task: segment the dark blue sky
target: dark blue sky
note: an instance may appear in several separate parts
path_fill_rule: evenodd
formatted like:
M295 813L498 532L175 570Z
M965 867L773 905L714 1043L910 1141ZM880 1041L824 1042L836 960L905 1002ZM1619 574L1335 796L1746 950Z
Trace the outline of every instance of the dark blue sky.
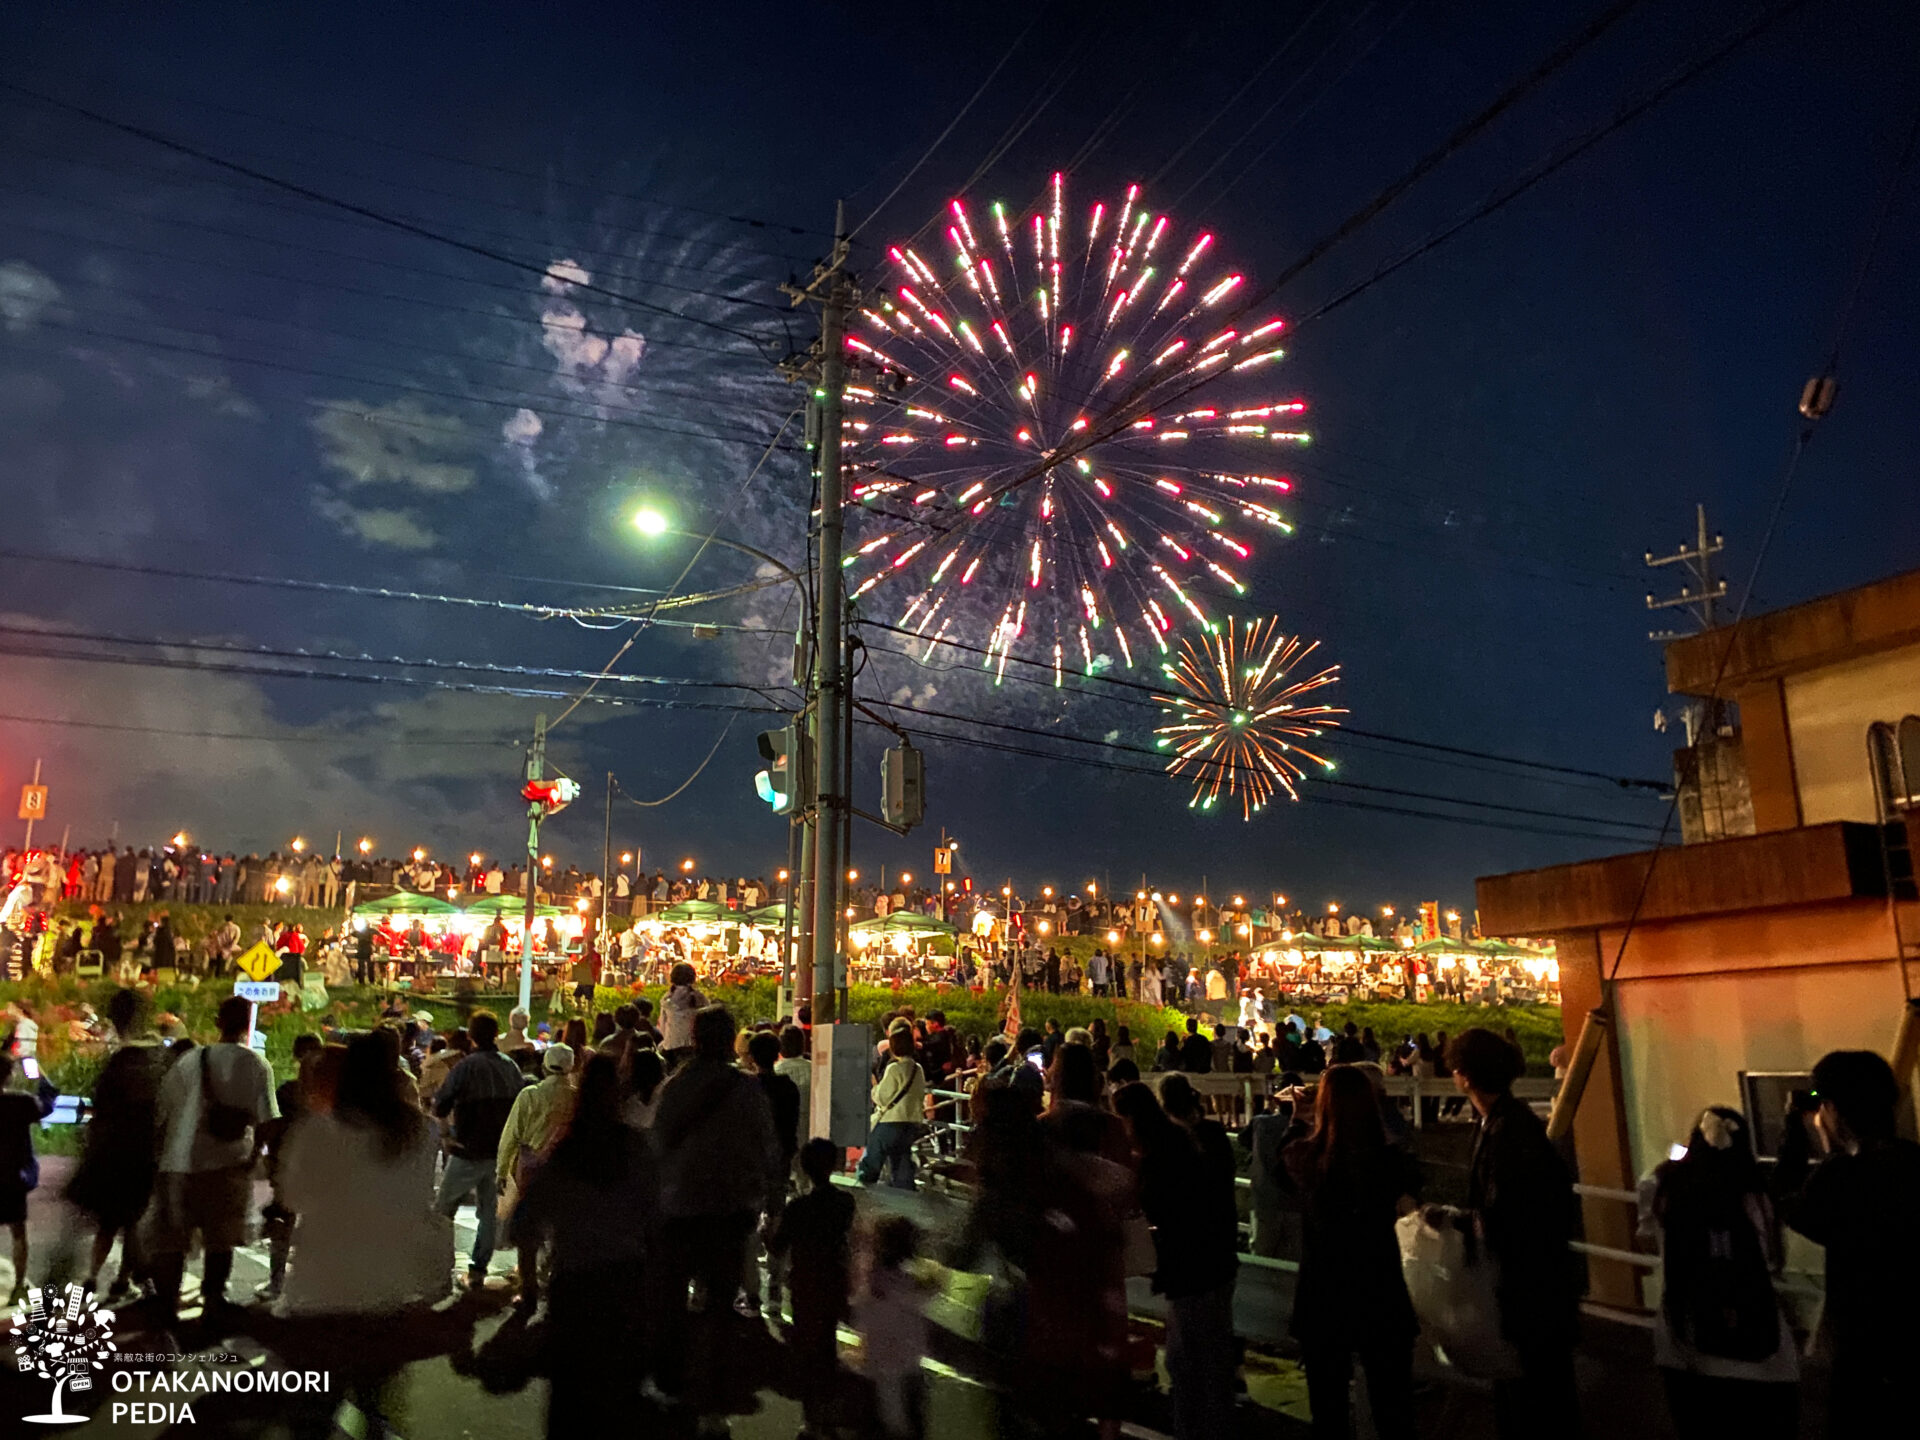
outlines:
M591 586L668 586L691 551L643 549L625 521L637 499L797 561L805 475L786 448L741 483L796 399L750 342L657 311L678 310L785 346L810 334L773 287L820 252L837 197L867 216L1005 56L999 76L860 238L880 242L919 228L1044 100L969 194L1024 204L1069 160L1080 197L1152 180L1147 199L1219 234L1223 261L1269 279L1596 11L1593 5L1111 6L993 7L541 6L74 8L28 1L0 13L0 77L543 266L569 259L632 306L320 209L10 93L0 102L0 469L11 550L552 603L619 599ZM1295 537L1262 548L1253 590L1267 612L1326 644L1355 726L1384 734L1657 779L1671 743L1649 724L1663 696L1640 555L1673 548L1703 500L1744 578L1772 504L1802 382L1820 366L1917 101L1912 7L1813 3L1523 198L1294 336L1283 383L1311 400L1315 445L1293 466ZM297 832L507 851L516 843L513 736L551 703L406 686L295 681L7 656L0 785L42 755L76 842L172 832L263 849ZM930 743L930 822L962 836L977 875L1077 883L1107 874L1363 903L1469 897L1473 875L1622 848L1601 840L1315 804L1197 817L1179 784ZM25 639L25 629L596 670L629 633L473 610L4 561L0 650L100 651L97 641ZM1917 233L1910 185L1893 213L1843 349L1840 401L1802 465L1756 593L1764 608L1912 566ZM1647 5L1275 300L1296 317L1443 226L1763 7ZM755 716L739 717L708 768L671 806L615 812L619 844L734 871L775 868L785 833L751 798ZM1495 824L1593 832L1592 816L1659 821L1659 802L1367 742L1339 746L1342 779L1582 818L1458 810ZM1153 716L1110 689L981 684L968 657L932 673L880 655L862 687L948 712L1143 745ZM556 756L594 792L607 769L643 799L678 787L728 724L718 711L613 710L585 704L556 732ZM621 659L627 672L776 687L789 664L783 638L657 627ZM551 830L562 858L598 857L599 806L577 806ZM926 866L926 842L860 831L855 863ZM730 625L791 624L773 592L710 612ZM708 555L687 581L702 589L745 577L744 563ZM1313 789L1314 798L1444 809L1372 791ZM652 697L736 704L744 691L645 688ZM863 739L855 773L871 806L878 741Z

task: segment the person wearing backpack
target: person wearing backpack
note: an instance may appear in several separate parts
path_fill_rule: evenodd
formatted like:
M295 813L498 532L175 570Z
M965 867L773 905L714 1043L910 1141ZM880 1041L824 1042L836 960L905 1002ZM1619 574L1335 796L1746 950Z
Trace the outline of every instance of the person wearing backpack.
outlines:
M250 1199L255 1127L277 1117L272 1073L266 1061L243 1043L253 1007L246 1000L230 995L216 1010L219 1042L187 1052L172 1064L160 1086L155 1109L160 1151L147 1254L165 1321L176 1318L186 1253L197 1230L205 1247L201 1291L208 1318L225 1309L233 1249L243 1242Z
M1702 1112L1692 1129L1684 1155L1661 1164L1641 1189L1641 1234L1658 1241L1663 1261L1661 1304L1655 1318L1654 1350L1677 1434L1684 1440L1732 1432L1748 1440L1791 1440L1798 1430L1798 1350L1772 1284L1778 1249L1774 1217L1745 1117L1737 1110L1714 1105Z

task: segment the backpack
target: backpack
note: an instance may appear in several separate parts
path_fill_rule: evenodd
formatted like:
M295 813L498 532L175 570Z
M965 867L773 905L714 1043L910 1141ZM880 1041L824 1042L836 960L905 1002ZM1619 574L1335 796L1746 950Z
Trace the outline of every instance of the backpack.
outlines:
M211 1087L209 1054L211 1046L200 1050L199 1066L201 1085L203 1120L209 1133L217 1142L232 1143L242 1140L254 1121L250 1109L218 1102Z
M1744 1202L1731 1207L1710 1205L1676 1187L1666 1206L1665 1222L1663 1311L1675 1335L1703 1354L1729 1360L1762 1361L1776 1353L1780 1340L1780 1313L1767 1256Z

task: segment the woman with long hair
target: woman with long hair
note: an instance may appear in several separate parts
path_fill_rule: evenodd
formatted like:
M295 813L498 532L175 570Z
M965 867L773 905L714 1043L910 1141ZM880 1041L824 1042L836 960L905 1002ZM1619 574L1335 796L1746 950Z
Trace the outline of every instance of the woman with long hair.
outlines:
M1334 1065L1322 1075L1315 1095L1313 1129L1283 1146L1280 1179L1301 1197L1304 1243L1290 1331L1302 1346L1314 1435L1319 1440L1346 1440L1350 1433L1349 1388L1356 1357L1364 1370L1376 1431L1383 1436L1414 1433L1411 1373L1413 1342L1419 1328L1402 1275L1395 1225L1400 1215L1418 1203L1419 1169L1411 1156L1387 1143L1376 1095L1366 1074L1354 1065Z
M1798 1421L1798 1356L1792 1332L1781 1312L1772 1281L1779 1248L1774 1216L1745 1115L1724 1106L1710 1106L1695 1120L1684 1154L1661 1164L1642 1193L1642 1232L1658 1238L1663 1259L1661 1304L1655 1319L1655 1362L1660 1369L1676 1431L1683 1440L1726 1432L1754 1440L1795 1435Z
M568 1124L528 1183L513 1216L513 1236L523 1255L544 1244L552 1264L548 1286L548 1435L578 1435L583 1422L599 1428L631 1415L644 1365L637 1363L643 1338L639 1305L645 1293L646 1244L655 1216L654 1169L645 1135L621 1119L625 1092L616 1060L599 1054L587 1061ZM621 1364L609 1366L607 1356L618 1356Z
M299 1119L287 1137L279 1187L287 1208L298 1216L283 1305L300 1330L298 1353L334 1373L338 1389L295 1417L295 1436L327 1436L339 1389L346 1389L374 1428L382 1422L384 1392L399 1367L419 1352L407 1344L426 1339L418 1308L444 1295L451 1263L450 1234L431 1212L437 1143L434 1128L403 1088L388 1037L372 1033L354 1037L339 1055L330 1102Z

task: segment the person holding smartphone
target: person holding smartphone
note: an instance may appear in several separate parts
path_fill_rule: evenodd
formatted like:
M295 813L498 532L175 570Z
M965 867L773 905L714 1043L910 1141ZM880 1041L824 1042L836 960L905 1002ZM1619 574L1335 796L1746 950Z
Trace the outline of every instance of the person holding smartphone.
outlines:
M1920 1146L1895 1134L1902 1084L1886 1060L1871 1051L1837 1051L1824 1056L1813 1068L1811 1090L1790 1104L1772 1189L1781 1220L1826 1250L1826 1300L1821 1328L1832 1358L1827 1434L1859 1435L1884 1416L1895 1414L1907 1393L1913 1358L1920 1350L1920 1316L1913 1299L1920 1286L1920 1237L1913 1220L1920 1211Z

